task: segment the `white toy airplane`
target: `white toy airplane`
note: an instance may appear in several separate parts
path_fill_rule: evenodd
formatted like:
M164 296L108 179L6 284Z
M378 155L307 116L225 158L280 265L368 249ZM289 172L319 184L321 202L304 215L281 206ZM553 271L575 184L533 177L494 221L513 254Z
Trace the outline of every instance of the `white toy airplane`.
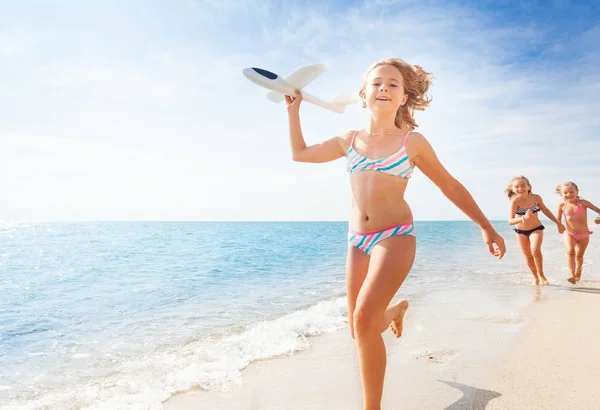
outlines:
M277 103L284 101L284 95L294 96L294 89L301 90L325 71L328 67L324 64L315 64L301 67L297 69L284 79L273 73L264 69L251 67L243 70L243 74L251 81L272 91L266 94L268 99ZM340 93L330 101L326 101L316 97L302 90L303 100L337 113L343 113L347 105L358 102L358 100L351 98L348 93Z

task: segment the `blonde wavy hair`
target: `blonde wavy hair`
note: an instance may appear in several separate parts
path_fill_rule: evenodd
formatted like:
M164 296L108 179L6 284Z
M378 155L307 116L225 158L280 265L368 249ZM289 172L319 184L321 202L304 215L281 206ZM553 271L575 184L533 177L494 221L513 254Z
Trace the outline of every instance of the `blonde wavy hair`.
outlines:
M562 195L562 188L567 187L572 187L577 193L577 198L579 198L579 190L577 184L571 181L565 181L564 183L557 185L555 191L558 195Z
M526 182L529 187L528 194L532 192L532 189L531 184L527 177L523 176L524 175L520 175L512 178L507 186L504 191L506 195L507 195L509 199L513 196L515 195L515 194L512 188L513 183L518 180L522 180Z
M363 84L359 92L359 96L364 99L368 77L374 68L384 65L394 66L401 73L404 83L404 91L408 96L405 104L399 107L395 117L395 125L399 128L407 128L413 131L418 125L413 116L415 110L423 110L430 105L432 98L427 92L433 80L432 74L423 70L422 66L409 64L398 58L390 58L388 59L380 60L373 64L366 72L364 76Z

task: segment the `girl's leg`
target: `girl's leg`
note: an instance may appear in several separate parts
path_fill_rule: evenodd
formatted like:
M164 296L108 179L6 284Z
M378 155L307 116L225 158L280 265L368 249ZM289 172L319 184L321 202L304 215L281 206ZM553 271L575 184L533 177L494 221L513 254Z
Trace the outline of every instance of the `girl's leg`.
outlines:
M357 297L365 279L368 270L370 257L366 253L352 245L348 245L348 250L346 268L346 289L347 299L348 321L352 338L354 338L354 320L353 320Z
M364 252L349 244L348 250L346 268L346 287L347 299L348 321L351 335L354 339L354 312L357 298L368 271L370 257ZM402 331L402 322L403 316L408 306L408 300L401 299L387 308L381 322L380 331L383 332L390 327L396 336L400 338Z
M583 262L584 254L586 250L590 240L589 236L587 238L583 238L576 242L575 247L575 260L576 262L575 277L578 282L581 278Z
M544 232L543 230L539 230L532 233L529 238L532 256L533 256L538 278L541 281L542 285L548 284L548 280L546 278L544 274L543 264L542 245L543 240Z
M372 251L368 272L358 296L354 312L354 333L357 343L363 390L364 410L380 410L386 365L386 351L381 332L381 324L385 321L386 311L391 300L405 279L413 264L416 248L416 238L409 235L401 235L385 239L375 246Z
M533 256L531 251L531 247L529 237L521 234L517 234L516 236L519 245L524 256L528 266L534 278L534 284L539 286L539 280L537 275L537 271Z
M564 240L566 251L567 262L570 274L568 281L573 284L576 283L575 257L575 248L576 242L566 231L564 235Z

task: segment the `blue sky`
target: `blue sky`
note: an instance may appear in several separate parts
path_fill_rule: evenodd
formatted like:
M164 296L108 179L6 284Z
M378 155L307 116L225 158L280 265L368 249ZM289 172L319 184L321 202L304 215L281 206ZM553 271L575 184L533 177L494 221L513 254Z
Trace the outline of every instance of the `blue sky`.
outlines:
M600 205L600 119L597 100L600 89L600 7L591 2L435 1L244 1L240 0L120 1L0 1L0 180L0 220L347 220L350 196L343 160L319 165L293 163L290 158L285 107L266 100L265 90L248 81L241 72L244 67L257 66L285 75L303 64L328 63L330 68L306 90L325 99L342 90L357 92L364 72L377 59L396 56L421 65L437 77L430 91L434 99L431 108L417 115L419 130L430 140L446 167L465 184L489 217L505 219L508 205L502 191L513 175L525 174L553 211L559 201L553 192L556 184L570 178L579 184L582 195ZM341 116L305 103L301 111L306 142L317 142L345 130L361 128L367 123L364 111L356 104ZM407 196L417 220L464 219L463 215L418 171L410 182Z

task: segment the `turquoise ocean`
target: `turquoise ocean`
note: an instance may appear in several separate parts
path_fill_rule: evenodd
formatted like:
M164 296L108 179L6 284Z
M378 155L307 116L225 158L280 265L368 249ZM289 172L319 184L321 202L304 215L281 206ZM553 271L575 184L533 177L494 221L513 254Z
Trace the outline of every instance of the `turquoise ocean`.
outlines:
M72 223L0 223L0 408L97 409L161 408L161 403L176 393L192 389L226 389L240 382L245 368L254 361L293 354L308 348L314 337L347 328L344 284L347 222L76 222ZM482 306L502 294L505 309L516 311L531 301L531 276L515 243L514 234L504 221L493 223L508 243L508 254L500 262L489 255L475 223L458 222L416 222L418 241L416 263L398 295L423 303L410 305L431 312L455 296L476 300L465 315L491 314ZM561 237L549 223L545 240L546 271L550 279L566 279ZM592 273L596 253L588 251L586 271ZM427 319L431 325L436 320L434 314Z

